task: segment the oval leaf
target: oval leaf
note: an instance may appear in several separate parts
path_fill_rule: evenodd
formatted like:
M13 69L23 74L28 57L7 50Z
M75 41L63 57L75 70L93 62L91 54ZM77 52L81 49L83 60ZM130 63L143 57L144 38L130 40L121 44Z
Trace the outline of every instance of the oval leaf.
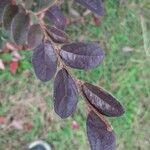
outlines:
M35 48L42 43L43 37L44 37L42 29L40 25L39 24L35 24L31 26L28 33L28 46L33 49L34 48Z
M19 11L18 6L14 5L10 5L12 4L8 5L5 7L5 9L3 15L3 25L6 30L10 30L11 24L12 21L14 17L18 12Z
M5 8L5 6L11 3L11 0L0 0L0 24L2 22L3 12Z
M64 30L66 23L66 19L63 13L60 9L59 6L55 5L53 5L53 6L49 8L46 12L46 14L45 14L47 19L52 23L59 29Z
M101 16L104 15L104 10L102 0L74 0L85 7L95 13Z
M88 138L91 148L91 150L115 150L116 148L115 135L113 131L109 131L107 130L107 126L105 124L94 112L90 112L87 119L87 132Z
M68 117L75 111L78 100L77 101L78 95L77 88L75 83L71 76L68 73L65 69L61 69L57 74L57 75L54 82L54 109L57 114L63 119Z
M95 67L100 64L103 60L104 56L104 51L95 44L90 43L86 44L87 43L82 43L78 42L80 43L74 43L66 45L64 45L61 49L60 54L62 58L66 65L67 65L73 68L80 69L90 69Z
M114 97L109 93L101 88L88 83L85 83L82 87L82 91L84 95L91 105L98 110L101 114L111 117L117 117L123 115L124 111L124 110L121 104L117 101L115 97Z
M51 28L47 30L47 32L51 39L56 43L67 43L68 39L68 38L67 34L63 31L55 27L51 27Z
M25 44L27 40L27 36L29 27L30 19L29 15L22 12L23 13L18 13L14 18L12 22L11 28L12 34L12 36L14 40L16 43L17 44Z
M46 43L41 43L39 46L34 49L32 58L32 62L35 73L38 79L40 79L40 80L45 82L51 79L54 75L56 71L57 67L57 59L53 49L51 45L52 44Z

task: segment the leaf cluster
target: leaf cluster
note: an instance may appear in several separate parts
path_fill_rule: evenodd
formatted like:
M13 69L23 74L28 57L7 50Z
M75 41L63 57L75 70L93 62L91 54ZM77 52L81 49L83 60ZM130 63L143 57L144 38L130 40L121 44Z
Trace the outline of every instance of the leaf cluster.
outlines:
M38 79L44 82L51 80L55 75L54 84L54 90L53 94L54 108L55 112L62 118L64 119L70 116L75 110L77 106L78 101L79 93L83 96L88 107L87 128L87 133L90 145L92 150L115 150L115 136L114 132L111 127L104 118L104 116L113 117L117 117L123 115L124 111L123 107L115 97L102 88L79 80L69 72L71 68L75 69L79 69L86 70L94 68L102 63L105 55L103 49L99 47L99 45L94 43L78 42L73 42L69 40L69 37L65 31L67 24L67 20L60 7L61 2L52 0L36 0L14 1L9 0L4 2L0 1L0 12L2 15L2 20L3 26L6 30L10 31L12 39L16 44L21 45L27 44L31 48L33 52L32 59L33 68L36 75ZM98 15L102 16L104 12L103 4L101 0L75 0L75 1ZM36 23L32 21L32 17L36 18ZM58 65L60 68L58 72L57 71ZM1 9L5 6L4 10Z

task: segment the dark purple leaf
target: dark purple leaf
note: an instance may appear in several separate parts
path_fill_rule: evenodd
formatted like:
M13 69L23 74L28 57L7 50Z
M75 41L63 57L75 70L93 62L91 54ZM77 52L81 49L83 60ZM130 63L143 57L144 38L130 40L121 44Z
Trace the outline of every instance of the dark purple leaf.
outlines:
M35 24L31 26L28 33L28 46L33 49L34 48L41 44L44 36L43 33L41 26L39 24Z
M57 74L57 75L54 82L54 108L56 113L62 118L66 118L68 117L75 111L78 100L78 93L76 85L73 79L72 78L65 69L61 69Z
M54 75L56 71L57 67L57 59L54 51L50 43L41 43L39 46L34 49L32 58L32 62L34 70L36 75L40 80L45 82L51 79Z
M27 40L27 36L30 23L30 19L29 14L26 14L22 12L23 13L19 13L13 18L12 22L11 27L12 36L14 40L16 43L17 44L25 44Z
M49 19L48 20L52 23L58 28L62 30L64 30L66 23L66 19L63 13L60 9L59 6L55 5L53 5L53 6L49 8L45 15L47 16L45 17Z
M102 0L74 0L85 7L95 13L101 16L104 15L104 10Z
M87 132L88 138L91 148L91 150L115 150L116 148L115 135L113 131L108 131L107 127L103 121L93 112L90 112L87 119Z
M47 32L48 34L55 43L67 43L68 41L68 37L66 33L62 30L59 29L55 27L50 27L52 28L48 28Z
M100 64L103 60L104 56L104 52L98 45L90 43L84 43L76 42L78 43L67 44L69 45L64 45L61 49L60 54L63 60L66 64L67 65L73 68L80 69L90 69L95 67Z
M90 104L95 108L102 114L110 117L117 117L123 115L124 111L123 107L122 106L117 100L115 97L114 97L109 93L101 88L88 83L85 83L82 87L82 91L84 95Z
M6 30L10 30L11 24L14 17L18 12L19 11L18 6L9 4L9 5L6 6L4 10L3 17L3 25Z
M6 6L7 5L11 3L11 0L0 0L0 24L2 22L3 12Z

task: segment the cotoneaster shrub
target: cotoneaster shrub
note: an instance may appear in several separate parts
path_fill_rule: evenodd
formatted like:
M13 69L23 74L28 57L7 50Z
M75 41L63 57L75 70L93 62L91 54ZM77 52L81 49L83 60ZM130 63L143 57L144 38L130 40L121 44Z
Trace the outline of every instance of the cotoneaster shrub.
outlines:
M104 52L98 45L94 43L78 42L70 42L69 38L67 34L64 29L66 28L66 19L63 13L60 8L60 6L64 1L52 0L5 0L0 2L0 15L1 13L0 21L2 22L3 26L10 34L10 36L15 43L19 45L28 44L29 48L33 50L32 61L33 67L36 75L38 79L44 82L51 80L55 75L54 86L54 95L53 93L54 108L55 112L63 119L67 118L75 111L78 101L79 93L83 96L88 107L87 126L87 134L91 148L93 150L116 150L115 138L115 134L110 124L105 120L104 116L113 117L118 117L124 114L124 110L121 104L112 95L102 88L79 80L73 75L69 72L71 68L76 69L80 69L84 70L91 69L97 66L103 62L104 56ZM103 5L101 0L75 0L75 1L98 15L102 16L104 13ZM57 73L57 66L59 65L61 69Z

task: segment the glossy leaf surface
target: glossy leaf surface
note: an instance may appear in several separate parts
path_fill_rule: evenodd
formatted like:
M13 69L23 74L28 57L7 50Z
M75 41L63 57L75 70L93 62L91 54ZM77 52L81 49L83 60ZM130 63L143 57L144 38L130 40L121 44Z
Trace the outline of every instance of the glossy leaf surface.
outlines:
M65 27L66 23L66 19L63 13L60 9L59 6L55 5L52 5L54 6L50 7L46 13L46 18L48 18L48 20L52 23L59 29L63 30Z
M39 24L35 24L31 26L28 33L28 46L31 48L35 48L42 43L43 37L44 37L43 32L40 25Z
M104 14L104 10L102 0L74 0L85 7L95 13L101 16Z
M82 87L82 91L84 95L91 105L98 110L101 114L111 117L117 117L123 115L124 111L123 107L122 106L117 100L115 97L114 97L109 93L101 88L88 83L85 83Z
M47 32L48 32L48 34L52 40L56 43L66 43L68 41L68 37L66 33L62 30L59 29L55 27L50 27L52 28L49 28Z
M39 46L34 49L32 58L32 62L35 73L38 79L40 79L40 80L45 82L51 79L54 75L56 71L57 67L57 59L53 49L50 43L43 43L39 45Z
M18 6L14 5L10 5L12 4L8 5L5 7L5 9L3 15L3 25L6 30L9 30L11 26L11 23L14 17L18 12L19 11Z
M0 24L2 22L3 12L6 6L7 5L11 3L11 0L0 0Z
M63 119L68 117L75 111L78 100L77 101L78 95L77 88L75 83L71 76L68 73L65 69L61 69L57 74L57 75L54 82L54 109L57 114Z
M115 135L113 131L109 131L107 130L107 126L105 124L94 112L90 112L87 119L87 132L88 138L91 148L91 150L115 150L116 148Z
M103 60L104 56L104 52L98 45L90 43L84 43L76 42L78 43L67 44L69 45L64 45L61 49L60 54L63 60L66 64L67 65L73 68L80 69L90 69L95 67L100 64Z
M22 12L23 13L18 13L13 19L11 26L11 28L12 36L14 40L16 43L17 44L25 44L27 40L27 36L29 27L30 19L29 15Z

